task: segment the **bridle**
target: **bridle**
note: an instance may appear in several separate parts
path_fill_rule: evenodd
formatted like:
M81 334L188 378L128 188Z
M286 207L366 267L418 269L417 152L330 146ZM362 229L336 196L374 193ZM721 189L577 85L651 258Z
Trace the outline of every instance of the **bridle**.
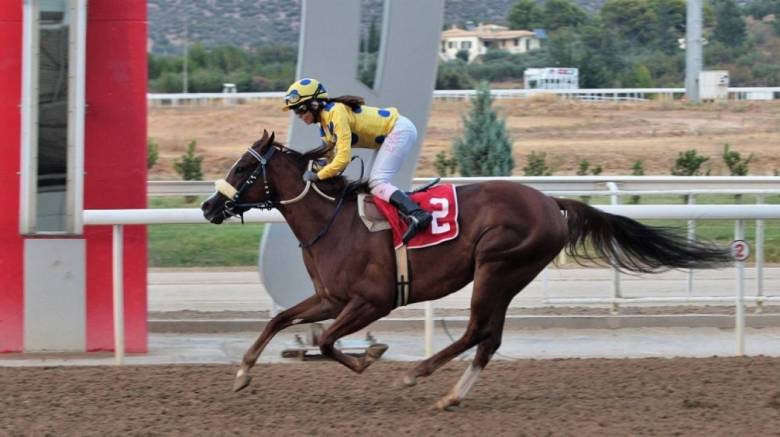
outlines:
M244 222L243 213L249 209L256 208L268 210L295 203L304 198L312 187L321 196L331 201L336 199L324 193L315 185L311 181L307 181L305 186L301 193L292 199L276 201L271 199L271 186L268 180L268 173L266 169L268 163L278 149L276 146L270 146L266 152L262 155L251 147L246 151L257 160L258 164L250 175L242 184L238 190L225 180L221 179L215 182L216 190L230 199L225 202L224 210L226 215L230 217L237 216L241 217L242 225ZM241 196L256 182L262 174L264 190L266 196L266 200L260 202L250 203L244 203L240 201ZM314 161L309 161L307 169L311 169ZM244 210L238 212L236 208Z
M336 201L336 199L324 193L312 181L307 181L302 192L292 199L276 201L271 199L271 188L267 175L266 166L277 150L282 151L273 145L262 155L251 147L246 151L258 161L258 165L237 191L227 180L222 179L215 181L215 187L218 192L224 195L229 199L225 204L223 214L227 217L239 216L243 225L244 221L243 213L250 209L257 208L268 210L295 203L304 198L312 187L321 196L330 201ZM299 247L305 249L311 247L325 235L333 224L340 210L347 192L348 187L346 184L340 195L331 218L325 226L313 239L305 243L299 243ZM257 180L262 174L266 201L251 203L244 203L240 202L241 195L249 189ZM310 160L307 165L307 170L311 170L314 162ZM363 179L363 167L361 158L361 172L360 179ZM353 156L351 160L360 158ZM241 212L234 209L241 208Z

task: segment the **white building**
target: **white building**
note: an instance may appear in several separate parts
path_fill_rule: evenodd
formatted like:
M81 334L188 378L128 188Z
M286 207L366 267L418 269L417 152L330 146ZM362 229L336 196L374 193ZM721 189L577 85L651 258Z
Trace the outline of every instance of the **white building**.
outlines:
M462 50L468 52L468 62L472 61L477 57L484 54L490 49L502 49L514 54L523 53L540 48L540 41L534 32L526 30L511 30L507 27L493 24L481 24L473 29L467 30L454 27L443 32L440 51L440 55L443 60L454 60L458 52Z
M578 68L566 68L554 67L552 68L528 68L524 70L524 89L575 89L579 88L578 79Z

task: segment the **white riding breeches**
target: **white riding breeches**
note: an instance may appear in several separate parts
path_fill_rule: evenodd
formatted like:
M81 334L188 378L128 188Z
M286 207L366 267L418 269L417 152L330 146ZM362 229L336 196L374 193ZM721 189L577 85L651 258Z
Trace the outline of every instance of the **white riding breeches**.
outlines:
M417 130L413 123L407 118L399 115L394 127L378 150L369 177L369 187L373 195L388 201L393 192L399 189L391 183L393 177L398 171L417 140Z

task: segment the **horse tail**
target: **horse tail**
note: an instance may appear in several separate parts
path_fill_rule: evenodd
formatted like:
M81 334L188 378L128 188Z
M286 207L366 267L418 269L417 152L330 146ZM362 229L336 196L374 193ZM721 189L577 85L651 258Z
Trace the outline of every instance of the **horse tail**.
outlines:
M568 240L566 244L566 253L580 263L583 259L603 264L605 260L620 270L646 273L675 268L689 269L694 268L717 268L734 260L729 249L708 242L692 241L680 235L670 228L648 226L627 217L604 212L579 201L554 198L559 207L567 214Z

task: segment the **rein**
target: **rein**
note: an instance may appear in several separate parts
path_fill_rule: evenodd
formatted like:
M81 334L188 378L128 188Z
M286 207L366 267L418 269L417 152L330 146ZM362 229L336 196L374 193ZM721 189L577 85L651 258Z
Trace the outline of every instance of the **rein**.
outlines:
M345 184L333 213L329 221L323 229L311 240L307 243L299 243L299 247L303 249L307 249L315 244L320 238L326 234L334 222L342 206L349 185ZM362 179L364 174L364 164L362 159L358 156L353 156L350 161L350 162L356 159L359 159L361 163L360 179Z

